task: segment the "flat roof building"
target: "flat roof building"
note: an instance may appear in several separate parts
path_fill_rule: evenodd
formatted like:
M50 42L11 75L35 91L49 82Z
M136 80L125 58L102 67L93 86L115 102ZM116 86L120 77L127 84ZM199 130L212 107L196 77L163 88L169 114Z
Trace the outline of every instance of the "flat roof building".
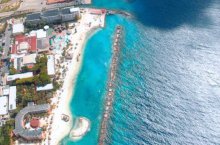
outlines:
M35 89L38 91L42 91L51 90L53 89L53 84L51 83L49 84L48 84L44 86L39 86Z
M76 12L80 12L80 8L78 7L74 7L69 9L70 13Z
M6 96L0 96L0 115L4 115L8 114L8 97Z
M24 25L21 23L17 24L14 24L12 27L12 31L13 35L15 35L24 33Z
M28 72L26 73L18 74L12 75L8 75L7 77L7 81L13 81L17 79L20 79L33 77L33 72Z
M37 39L37 49L38 53L45 52L49 51L49 46L50 46L48 38L39 38L41 39Z
M16 96L17 98L16 93L16 86L10 86L9 99L9 106L8 107L9 111L16 109Z
M28 14L26 18L26 23L33 23L31 22L35 23L33 22L37 23L41 21L41 13L34 13L32 14Z
M38 38L36 39L42 38L46 38L47 34L47 32L42 29L38 29L40 30L32 30L30 33L31 36L35 36Z
M33 54L25 55L22 59L22 66L26 66L30 68L32 68L36 62L36 60L37 54L35 53Z
M48 55L47 58L47 69L48 75L52 76L55 75L55 59L53 55Z
M26 25L33 24L37 24L43 21L44 22L49 23L47 24L53 23L57 23L66 22L70 21L77 20L78 16L80 15L80 9L69 7L70 8L56 9L50 10L39 13L28 14L25 21ZM78 9L79 11L77 11Z

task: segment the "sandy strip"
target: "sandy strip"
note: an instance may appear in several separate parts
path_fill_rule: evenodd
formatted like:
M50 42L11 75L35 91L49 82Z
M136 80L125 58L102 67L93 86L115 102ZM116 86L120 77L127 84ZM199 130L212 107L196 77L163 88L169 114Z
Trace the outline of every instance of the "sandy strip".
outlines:
M69 52L73 52L73 56L72 60L64 62L64 67L68 68L67 69L66 74L64 74L64 79L63 77L64 82L62 87L61 89L57 91L57 97L55 97L53 101L57 99L58 105L57 103L57 108L56 108L52 111L52 115L50 115L49 120L51 120L51 125L50 123L48 128L47 135L48 133L46 140L42 142L43 145L46 144L56 145L59 144L59 141L69 134L70 130L72 127L72 116L71 114L69 105L72 98L71 98L73 94L73 88L75 84L81 65L82 61L81 57L83 56L84 48L85 43L88 37L88 35L95 31L96 29L101 27L104 26L104 15L100 16L101 15L94 15L90 14L88 9L84 9L85 11L82 15L81 19L77 24L75 28L77 29L77 33L75 33L75 29L72 29L71 40L73 45ZM70 120L66 122L60 118L63 114L68 115Z

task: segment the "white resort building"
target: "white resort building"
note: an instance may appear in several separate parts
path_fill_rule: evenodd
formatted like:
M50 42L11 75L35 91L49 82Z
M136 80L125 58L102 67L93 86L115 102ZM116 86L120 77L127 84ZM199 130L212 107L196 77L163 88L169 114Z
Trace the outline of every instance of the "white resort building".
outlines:
M51 83L49 84L48 84L44 86L39 86L35 89L38 91L42 91L51 90L53 89L53 84Z
M17 98L16 91L16 86L10 86L9 97L9 103L8 110L10 111L16 109L16 96Z
M24 25L21 23L17 23L19 24L13 24L12 29L13 36L14 35L16 35L24 33Z
M9 81L13 81L17 79L20 79L33 77L33 72L28 72L26 73L18 74L12 75L8 75L7 78L8 83Z
M54 76L55 74L55 59L53 55L48 55L47 58L47 71L49 76Z
M0 106L0 116L3 115L9 114L8 113L8 97L6 96L0 96L0 103L1 101Z

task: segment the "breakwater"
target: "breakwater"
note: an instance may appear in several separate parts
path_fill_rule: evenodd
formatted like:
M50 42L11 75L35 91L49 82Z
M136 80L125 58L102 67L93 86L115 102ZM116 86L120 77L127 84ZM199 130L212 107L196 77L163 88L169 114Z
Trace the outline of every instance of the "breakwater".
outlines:
M121 15L125 17L133 17L131 16L133 15L128 12L120 10L107 10L107 15L117 15L115 14Z
M104 145L104 142L106 138L107 129L107 125L110 115L112 109L113 99L114 101L115 85L115 79L116 71L118 63L119 52L120 46L120 39L122 35L122 27L117 25L116 30L113 43L113 55L110 70L109 78L107 88L107 92L105 100L105 106L103 115L101 125L99 136L99 145Z

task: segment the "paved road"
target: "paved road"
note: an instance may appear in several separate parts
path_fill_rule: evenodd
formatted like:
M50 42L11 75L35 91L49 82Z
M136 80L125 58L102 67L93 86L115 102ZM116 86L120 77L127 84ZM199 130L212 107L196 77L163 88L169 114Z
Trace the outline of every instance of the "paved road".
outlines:
M49 9L60 8L64 7L80 5L86 2L86 0L75 0L71 2L67 3L60 3L48 5L46 5L46 0L23 0L23 3L22 1L20 8L16 11L23 11L32 10L33 12L40 11L43 9ZM16 12L6 12L4 13L0 13L0 17L7 17L11 15Z
M12 29L11 31L9 26L10 25L8 25L5 31L5 36L4 34L3 38L5 41L5 46L3 47L4 49L3 56L2 57L3 59L8 58L9 50L10 52L11 41Z

